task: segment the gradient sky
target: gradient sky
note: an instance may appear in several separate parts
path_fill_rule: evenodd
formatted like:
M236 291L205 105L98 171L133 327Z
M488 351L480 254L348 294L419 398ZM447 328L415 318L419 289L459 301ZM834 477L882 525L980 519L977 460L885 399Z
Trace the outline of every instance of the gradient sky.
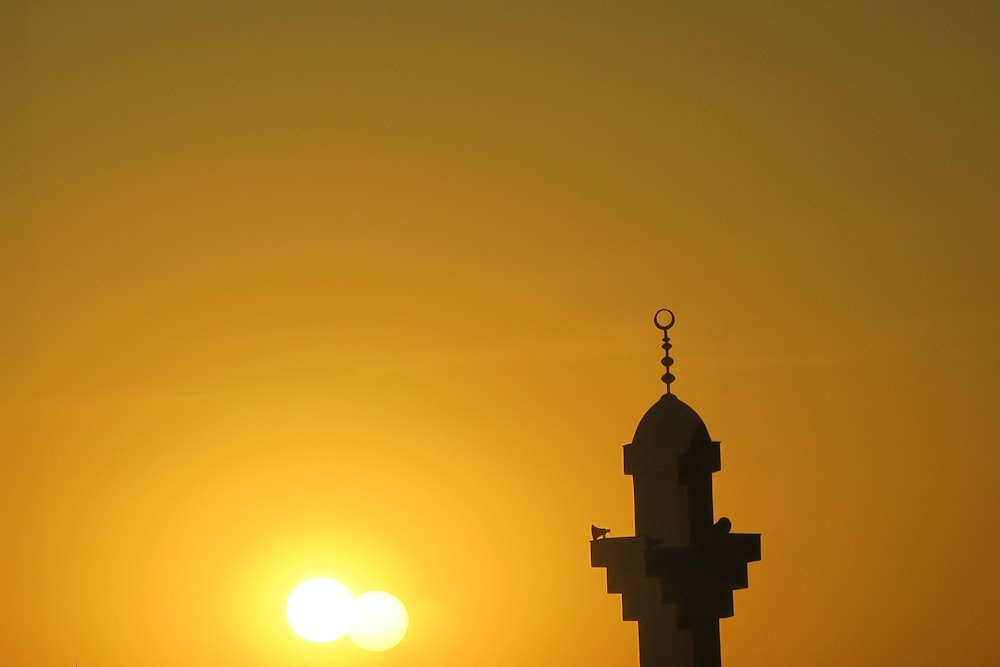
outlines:
M723 447L715 507L742 532L762 532L763 555L722 628L724 664L747 667L995 666L1000 651L997 427L1000 261L1000 4L993 2L261 2L7 2L0 2L0 427L0 661L35 666L126 667L637 665L635 625L620 622L620 599L605 593L604 571L589 568L589 524L631 533L631 481L622 474L621 447L661 392L659 335L649 320L659 306L674 309L675 392L699 412ZM282 617L285 597L298 582L315 574L336 577L354 590L389 589L411 608L411 635L385 655L364 653L345 640L317 647L295 637Z

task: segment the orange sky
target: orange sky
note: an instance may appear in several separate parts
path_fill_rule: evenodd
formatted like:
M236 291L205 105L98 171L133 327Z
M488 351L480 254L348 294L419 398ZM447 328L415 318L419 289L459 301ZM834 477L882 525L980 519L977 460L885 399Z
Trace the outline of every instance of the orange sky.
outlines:
M716 475L716 510L742 532L763 532L763 561L749 565L750 589L736 593L736 617L722 622L724 663L747 667L995 666L1000 647L996 626L1000 449L997 444L1000 203L1000 4L993 2L426 3L145 2L0 3L0 367L0 663L39 666L508 666L637 664L635 633L589 560L589 524L631 532L631 483L622 473L621 448L661 391L656 308L672 307L676 389L722 442L723 470ZM308 575L333 576L358 592L381 587L410 606L411 635L386 654L366 654L345 641L317 647L294 637L282 616L286 594Z

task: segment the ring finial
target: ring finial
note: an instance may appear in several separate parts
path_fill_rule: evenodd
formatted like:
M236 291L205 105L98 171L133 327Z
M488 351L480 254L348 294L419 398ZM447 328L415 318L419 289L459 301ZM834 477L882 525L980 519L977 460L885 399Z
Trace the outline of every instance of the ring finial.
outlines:
M667 331L674 325L675 319L675 315L670 309L662 308L655 313L653 319L655 327L663 331ZM661 324L660 319L660 315L663 313L668 313L671 319L665 324Z
M665 373L661 376L661 380L666 384L667 394L671 394L671 384L676 378L671 372L671 367L674 362L670 355L671 346L668 330L675 324L675 314L670 310L665 308L659 310L655 313L653 318L654 326L663 332L663 341L662 348L664 351L664 356L661 362L665 369ZM661 323L660 319L661 313L667 313L670 317L669 322Z

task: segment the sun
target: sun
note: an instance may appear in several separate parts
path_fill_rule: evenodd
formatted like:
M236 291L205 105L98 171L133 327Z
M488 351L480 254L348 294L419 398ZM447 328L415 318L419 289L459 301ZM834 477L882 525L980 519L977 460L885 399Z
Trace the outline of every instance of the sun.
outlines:
M372 591L360 595L355 599L356 616L353 624L348 631L349 638L360 648L370 651L384 651L394 647L401 641L407 632L409 620L408 613L403 603L392 594L380 591Z
M355 601L350 591L340 583L328 578L317 578L306 581L294 589L287 602L286 613L290 626L300 636L312 642L324 643L338 639L350 629L355 620L356 614Z

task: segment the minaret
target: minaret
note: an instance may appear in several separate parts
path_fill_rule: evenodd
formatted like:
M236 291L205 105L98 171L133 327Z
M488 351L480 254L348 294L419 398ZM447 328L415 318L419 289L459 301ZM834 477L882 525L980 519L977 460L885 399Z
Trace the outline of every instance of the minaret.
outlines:
M624 446L624 473L633 477L635 517L634 537L599 537L595 528L591 545L591 566L607 568L608 592L622 594L623 620L638 621L640 667L720 667L719 618L733 616L732 590L747 587L747 563L760 559L760 534L732 534L728 518L714 519L711 474L721 469L720 442L711 440L706 426L696 412L673 395L669 332L675 321L672 311L663 309L654 314L654 325L663 332L665 394L642 417L631 443ZM670 315L668 323L661 322L662 314Z

